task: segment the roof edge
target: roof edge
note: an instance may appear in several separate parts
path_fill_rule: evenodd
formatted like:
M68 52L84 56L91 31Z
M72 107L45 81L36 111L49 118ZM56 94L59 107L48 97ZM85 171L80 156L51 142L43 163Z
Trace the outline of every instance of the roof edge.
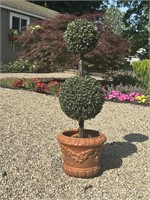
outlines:
M44 18L49 19L51 19L46 17L45 17L31 13L17 9L7 6L3 5L0 4L0 8L2 8L10 10L15 11L19 13L20 13L31 16L42 19L46 19Z

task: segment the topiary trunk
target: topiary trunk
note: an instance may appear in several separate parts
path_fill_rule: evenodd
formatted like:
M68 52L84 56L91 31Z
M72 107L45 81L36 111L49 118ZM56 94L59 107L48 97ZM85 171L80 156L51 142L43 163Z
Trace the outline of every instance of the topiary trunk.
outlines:
M82 59L84 59L84 55L82 54L80 55L79 68L79 76L84 76L83 69L83 64L84 60Z
M79 120L79 138L84 138L84 120Z
M83 64L84 60L83 62L84 56L83 54L80 55L79 68L79 76L84 76L83 71ZM84 136L84 132L83 134L84 128L84 120L80 120L79 123L79 138L83 138Z

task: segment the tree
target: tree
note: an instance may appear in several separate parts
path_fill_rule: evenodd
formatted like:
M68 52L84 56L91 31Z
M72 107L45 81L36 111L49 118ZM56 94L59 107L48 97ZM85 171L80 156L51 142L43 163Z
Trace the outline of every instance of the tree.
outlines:
M145 57L146 58L148 58L149 50L148 40L150 40L149 37L148 25L149 17L149 1L136 0L130 1L120 0L118 1L117 2L119 7L124 6L126 6L128 9L124 15L124 22L126 27L123 33L123 36L131 41L132 44L131 49L131 54L135 54L138 49L143 48L146 50Z
M68 51L63 38L63 35L67 27L68 23L76 19L81 18L85 18L95 22L98 28L99 39L96 47L92 52L86 54L84 59L87 64L92 64L97 66L104 70L111 69L111 68L115 69L120 68L124 60L124 57L128 54L129 44L127 40L122 38L119 36L112 33L104 28L102 20L103 16L101 13L84 15L79 17L71 15L61 15L51 20L43 20L35 23L42 27L31 32L31 27L36 25L31 25L28 29L23 31L22 35L18 36L18 42L21 44L22 48L20 52L20 58L25 59L32 61L36 61L41 70L45 71L54 71L58 67L72 67L72 63L75 63L75 65L78 65L79 59L79 55L75 55Z
M70 1L29 1L31 2L39 5L44 6L50 9L52 9L61 13L65 13L81 15L84 13L91 13L96 11L100 9L105 11L107 7L108 0L104 1L100 0L102 1Z
M110 8L106 10L105 17L104 16L105 23L107 27L107 29L115 34L119 35L121 36L123 32L123 31L125 28L125 26L123 22L123 14L119 9L114 7L110 7Z

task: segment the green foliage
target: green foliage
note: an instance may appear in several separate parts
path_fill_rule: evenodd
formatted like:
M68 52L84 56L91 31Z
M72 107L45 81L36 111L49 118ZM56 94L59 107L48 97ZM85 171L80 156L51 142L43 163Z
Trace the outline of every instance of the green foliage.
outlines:
M106 3L107 5L108 0L104 0L106 1L86 1L86 3L83 1L31 1L31 2L48 8L59 12L63 14L66 13L82 15L84 13L91 13L96 11L100 9L100 8L105 10L107 6Z
M17 43L21 45L19 54L22 59L37 63L36 72L52 72L57 71L62 69L71 68L78 65L80 54L74 54L68 51L65 42L63 38L65 32L68 24L76 19L80 18L75 16L69 15L60 15L50 20L42 20L34 23L43 28L35 30L31 33L28 29L24 30L22 35L17 38ZM97 22L99 39L95 48L90 52L85 55L83 59L86 64L96 66L100 70L112 69L116 69L120 68L125 58L128 54L129 44L127 40L122 38L119 36L107 31L103 30L101 23L99 25ZM99 13L95 14L87 14L80 17L93 21L97 19L97 14L101 20L103 15Z
M58 95L59 93L60 87L60 83L57 81L51 81L53 80L45 81L48 83L45 83L44 79L31 78L5 78L0 80L0 86L6 88L25 89L31 91L41 92L42 93L54 95Z
M41 29L43 28L39 25L30 25L28 28L28 30L32 33L37 30L40 29Z
M14 80L16 80L16 78L8 78L4 79L1 79L0 81L0 85L1 87L10 88L14 88L12 83L13 83Z
M83 120L83 121L88 119L93 118L101 111L103 103L104 103L104 95L101 89L101 83L93 78L89 77L90 76L86 76L84 77L74 77L67 80L61 85L59 98L60 102L61 108L66 115L71 118L79 121Z
M23 82L23 84L25 88L31 90L35 90L36 86L36 81L35 83L34 79L25 79L24 77Z
M133 73L128 74L130 73L119 73L121 74L117 74L114 78L114 82L115 84L119 84L122 83L122 85L125 85L123 86L128 85L133 85L133 86L139 83L139 82L133 75Z
M146 59L145 60L134 62L132 64L133 70L137 79L149 90L150 90L150 60Z
M17 73L22 72L34 72L36 71L36 67L35 64L32 63L27 60L23 60L21 59L19 60L18 60L13 63L11 62L7 64L3 64L1 65L1 69L0 69L2 73L10 73L8 72L12 73L11 72L15 73L19 72Z
M126 27L123 32L123 35L124 37L129 39L132 44L131 50L131 54L135 54L137 50L141 49L139 48L144 48L146 51L142 57L149 58L149 46L148 42L149 34L148 26L149 20L149 1L138 0L126 1L122 0L118 0L117 2L118 6L125 6L128 8L125 14L124 15L124 22Z
M142 94L146 94L146 89L140 86L134 85L134 86L129 84L127 85L123 85L121 82L119 85L115 86L112 84L107 86L107 91L110 92L114 90L118 90L123 93L138 92Z
M93 49L94 49L98 41L98 29L92 22L85 19L78 19L68 24L67 29L64 34L64 39L67 46L68 50L74 53L80 54L84 54L87 53Z
M118 8L114 8L112 7L108 9L106 10L108 11L106 11L104 19L105 25L109 31L110 31L115 34L120 35L122 35L122 33L125 28L125 26L123 22L123 14Z

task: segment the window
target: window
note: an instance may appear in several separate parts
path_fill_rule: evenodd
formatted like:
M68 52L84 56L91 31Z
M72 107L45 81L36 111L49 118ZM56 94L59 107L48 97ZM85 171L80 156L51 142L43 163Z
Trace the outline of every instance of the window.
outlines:
M30 24L30 17L29 17L15 13L12 13L11 11L10 16L10 29L15 29L20 30L24 27Z

